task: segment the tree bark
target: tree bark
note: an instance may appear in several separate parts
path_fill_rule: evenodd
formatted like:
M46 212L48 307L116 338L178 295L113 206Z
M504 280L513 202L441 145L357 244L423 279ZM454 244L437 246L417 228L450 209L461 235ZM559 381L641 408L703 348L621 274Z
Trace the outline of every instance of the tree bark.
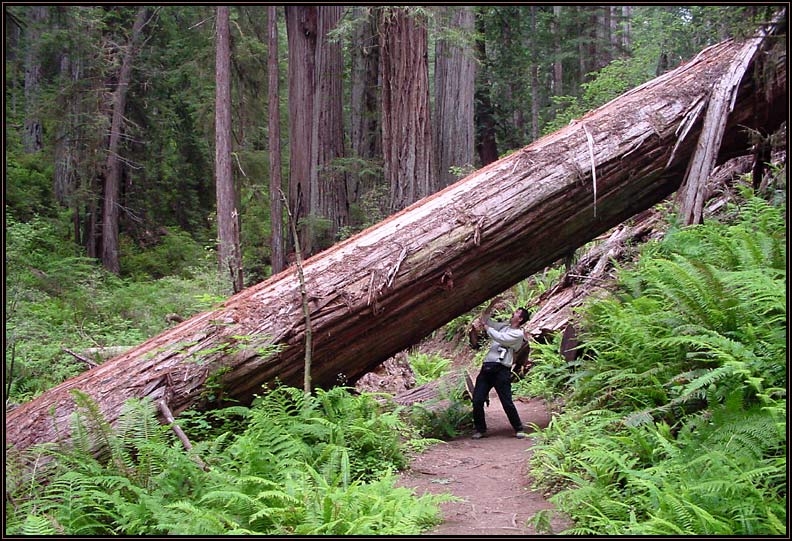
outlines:
M531 83L531 141L538 139L539 131L539 116L540 110L539 83L539 63L537 59L539 48L538 40L536 38L537 33L536 6L530 6L530 23L531 31L530 46L535 51L534 58L530 63Z
M40 38L49 15L48 6L34 6L30 8L30 16L26 41L24 90L25 100L25 114L23 139L25 152L33 153L43 149L43 131L39 108L39 96L41 92L41 76L42 60L40 56Z
M479 80L477 84L475 96L476 147L481 167L486 166L498 159L498 153L495 127L494 108L491 97L491 80ZM478 13L476 21L476 27L479 38L476 42L477 59L485 69L479 70L480 75L491 71L486 68L488 63L485 38L486 34L482 17Z
M220 276L229 277L234 293L243 289L243 274L240 239L239 217L236 203L237 199L231 159L232 146L231 115L231 90L230 67L231 62L229 20L229 6L218 6L216 10L217 18L217 34L215 76L216 88L215 111L215 167L218 245L218 265Z
M622 6L622 27L621 44L622 50L629 54L632 46L631 40L632 28L632 6Z
M364 7L356 6L352 8L353 20L360 20L355 29L354 40L350 53L352 66L350 80L350 136L352 157L361 160L372 161L382 156L382 136L378 98L379 80L379 50L376 7ZM361 196L371 190L380 177L371 173L354 171L348 177L348 194L350 204L358 203ZM363 165L360 169L371 169Z
M325 221L325 225L314 231L310 246L305 248L305 253L310 255L327 248L334 243L340 230L349 223L349 210L346 174L332 162L344 156L343 103L342 89L343 55L340 43L331 41L329 33L336 28L342 16L342 5L328 5L318 7L316 59L316 88L314 94L314 113L312 133L311 200L309 212Z
M112 102L112 115L105 172L104 193L104 200L102 216L102 264L109 271L118 274L120 270L118 247L119 224L120 187L122 166L119 154L127 94L132 74L132 64L136 53L137 43L147 17L148 8L144 6L138 11L126 49L124 53Z
M392 211L397 211L436 191L436 183L433 177L431 126L429 107L428 57L428 41L426 23L421 16L402 7L383 7L380 12L380 68L382 79L382 110L383 148L385 177L391 188L390 205Z
M463 175L455 175L450 168L455 167L466 169L473 167L475 154L474 143L474 125L475 59L473 48L465 42L462 46L439 38L436 45L435 64L435 105L434 114L435 128L433 133L436 156L436 176L440 188L448 186ZM475 22L473 8L468 6L446 6L437 8L440 16L445 18L448 25L467 39L471 37L475 29Z
M288 195L290 211L297 225L303 250L311 249L308 241L310 233L306 219L310 213L311 190L312 138L314 112L315 74L315 53L317 37L317 8L313 6L298 6L286 5L285 9L288 44L288 91L289 113L289 191ZM287 244L289 250L293 250L293 241L289 240Z
M554 133L478 171L305 262L303 269L313 329L312 379L315 387L329 387L341 380L352 382L396 353L634 215L658 203L679 187L701 130L700 122L678 131L701 100L705 101L742 46L726 41L702 52L696 59L625 94ZM299 284L293 272L283 272L228 299L220 308L195 316L123 354L56 387L11 412L6 418L6 444L22 449L36 442L55 441L68 435L68 418L75 408L68 392L79 388L96 399L108 420L114 423L126 398L164 399L174 413L204 404L205 383L221 384L226 395L245 404L274 380L298 386L303 375L305 319L302 314ZM785 57L775 65L775 82L759 91L755 80L744 76L726 124L718 161L744 153L750 145L744 127L760 127L772 133L787 117ZM595 166L597 183L596 214L591 171Z
M330 42L328 34L340 20L342 6L286 6L286 13L289 48L290 171L290 202L291 212L298 227L303 254L311 255L332 244L339 229L348 223L348 205L346 179L343 173L333 170L332 161L344 155L343 136L341 75L343 64L342 52L339 44Z
M283 204L280 196L282 185L281 167L279 73L278 52L277 11L276 6L268 6L268 103L268 111L270 174L270 199L271 247L271 258L272 274L277 274L285 268L286 261L284 249L283 212Z
M563 50L561 45L563 37L561 34L561 28L562 6L554 4L553 9L552 29L554 54L553 67L553 79L552 95L557 96L563 95L563 67L562 54Z

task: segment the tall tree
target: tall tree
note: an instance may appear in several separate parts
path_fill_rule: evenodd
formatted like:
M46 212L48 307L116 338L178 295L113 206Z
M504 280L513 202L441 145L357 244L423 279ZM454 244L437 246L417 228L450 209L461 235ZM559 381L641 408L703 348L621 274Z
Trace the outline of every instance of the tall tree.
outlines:
M270 199L271 243L271 259L272 273L276 274L285 268L285 262L283 220L283 211L281 195L282 180L281 173L280 118L279 95L278 31L277 24L277 7L270 4L267 8L268 18L268 112L270 175Z
M622 20L621 37L621 47L624 52L630 52L631 44L632 25L631 21L632 17L632 6L622 6L621 9Z
M436 184L433 178L431 128L429 103L428 64L428 37L425 17L419 13L403 7L382 7L380 13L380 32L382 91L382 110L383 148L385 177L391 188L390 203L392 211L400 210L435 191Z
M41 43L41 36L49 14L47 6L30 6L26 38L25 69L24 90L25 96L24 147L26 152L31 153L41 150L43 143L43 131L39 108L40 104L42 60L40 56Z
M351 65L350 88L350 135L351 157L362 162L370 162L380 157L382 153L382 134L380 122L379 99L379 47L376 8L356 6L352 8L352 18L356 23L350 49ZM361 195L371 189L377 176L368 172L372 169L363 165L358 169L366 172L353 171L348 177L348 195L350 204L357 203Z
M121 142L128 89L131 81L133 61L137 52L138 42L148 15L148 8L144 6L138 10L128 42L122 54L121 65L112 99L112 115L105 172L103 213L102 218L102 264L109 271L118 274L120 270L118 247L119 224L120 188L122 169L122 162L120 155Z
M308 233L305 219L309 216L311 163L312 153L311 151L315 80L315 55L317 27L317 7L287 5L285 9L288 46L288 92L289 114L289 204L291 216L295 223L300 225L301 247L306 248L305 237ZM288 244L293 249L294 243L290 240Z
M480 165L484 166L498 159L498 152L496 134L495 108L492 102L491 91L493 81L491 68L487 53L487 48L484 13L476 12L476 45L477 61L482 68L478 73L475 95L475 103L476 147L479 159Z
M286 6L286 18L289 47L289 120L290 136L289 204L293 218L300 227L300 244L304 255L313 254L331 244L338 229L348 221L348 204L346 196L346 178L332 170L332 161L343 156L343 138L341 82L343 58L340 45L330 42L328 34L337 24L341 14L339 6Z
M343 54L341 43L330 38L330 34L337 26L341 18L343 8L339 5L327 5L318 7L316 62L316 87L314 95L314 114L312 130L311 191L310 211L323 222L323 226L314 231L314 235L308 239L311 243L305 248L306 254L312 254L333 244L339 231L349 223L349 210L346 175L334 162L344 156L343 99L342 85L343 63Z
M463 6L437 8L443 25L448 25L449 38L436 40L435 75L434 148L436 152L436 177L440 188L447 186L459 177L451 172L451 167L472 168L475 162L474 131L474 103L476 68L475 54L472 45L472 37L475 30L475 15L472 7Z
M561 32L562 5L554 5L553 10L552 28L554 55L553 56L553 81L552 94L558 96L563 95L564 88L563 81L563 61L562 42L563 38Z
M539 87L540 83L539 78L538 42L537 35L537 6L531 4L530 9L530 38L528 42L530 49L534 53L530 62L530 68L531 108L531 140L538 140L539 130L539 118L540 106Z
M235 293L243 288L243 274L240 244L239 215L236 202L237 198L231 160L232 145L231 116L231 90L230 67L231 63L229 17L229 8L225 6L217 6L217 33L215 73L216 77L215 124L215 165L217 208L218 258L221 275L229 276Z

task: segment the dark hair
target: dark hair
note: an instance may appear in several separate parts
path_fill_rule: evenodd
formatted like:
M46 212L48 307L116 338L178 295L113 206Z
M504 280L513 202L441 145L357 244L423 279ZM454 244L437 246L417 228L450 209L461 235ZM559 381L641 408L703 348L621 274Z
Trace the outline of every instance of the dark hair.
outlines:
M520 312L520 322L519 324L521 325L528 321L530 314L527 308L523 307L521 307L516 310Z

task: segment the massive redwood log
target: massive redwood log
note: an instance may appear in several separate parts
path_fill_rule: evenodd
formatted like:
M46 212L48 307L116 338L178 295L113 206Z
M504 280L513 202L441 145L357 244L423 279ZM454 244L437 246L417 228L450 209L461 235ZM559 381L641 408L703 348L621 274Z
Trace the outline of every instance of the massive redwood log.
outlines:
M468 311L630 217L662 200L678 188L697 141L702 120L692 121L742 46L726 41L703 51L696 59L626 94L562 129L486 167L338 245L307 260L304 267L313 331L313 380L316 386L329 387L341 381L352 381L457 316ZM37 442L54 441L68 433L68 418L74 407L69 391L79 388L94 398L112 423L125 400L132 397L164 398L174 414L203 401L207 380L222 384L225 395L246 402L276 378L295 387L302 384L304 321L294 267L231 297L217 309L196 316L101 365L67 381L9 413L6 419L7 443L21 449ZM719 157L740 153L749 145L743 125L773 131L787 116L785 57L766 64L761 85L749 74L741 79L734 109L728 117ZM278 354L265 351L271 345L283 348Z

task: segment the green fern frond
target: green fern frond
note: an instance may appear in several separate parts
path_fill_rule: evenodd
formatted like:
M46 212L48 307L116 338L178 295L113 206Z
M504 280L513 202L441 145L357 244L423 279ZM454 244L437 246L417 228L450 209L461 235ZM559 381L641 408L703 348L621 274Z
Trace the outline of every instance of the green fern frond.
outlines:
M31 536L36 537L53 536L58 534L58 532L50 519L44 516L30 514L25 519L20 528L19 534L23 536ZM13 532L6 532L13 534Z
M163 529L170 535L222 535L230 528L238 528L239 524L233 522L223 515L218 513L214 510L194 504L186 499L164 506L171 513L167 516L163 516L158 526Z

